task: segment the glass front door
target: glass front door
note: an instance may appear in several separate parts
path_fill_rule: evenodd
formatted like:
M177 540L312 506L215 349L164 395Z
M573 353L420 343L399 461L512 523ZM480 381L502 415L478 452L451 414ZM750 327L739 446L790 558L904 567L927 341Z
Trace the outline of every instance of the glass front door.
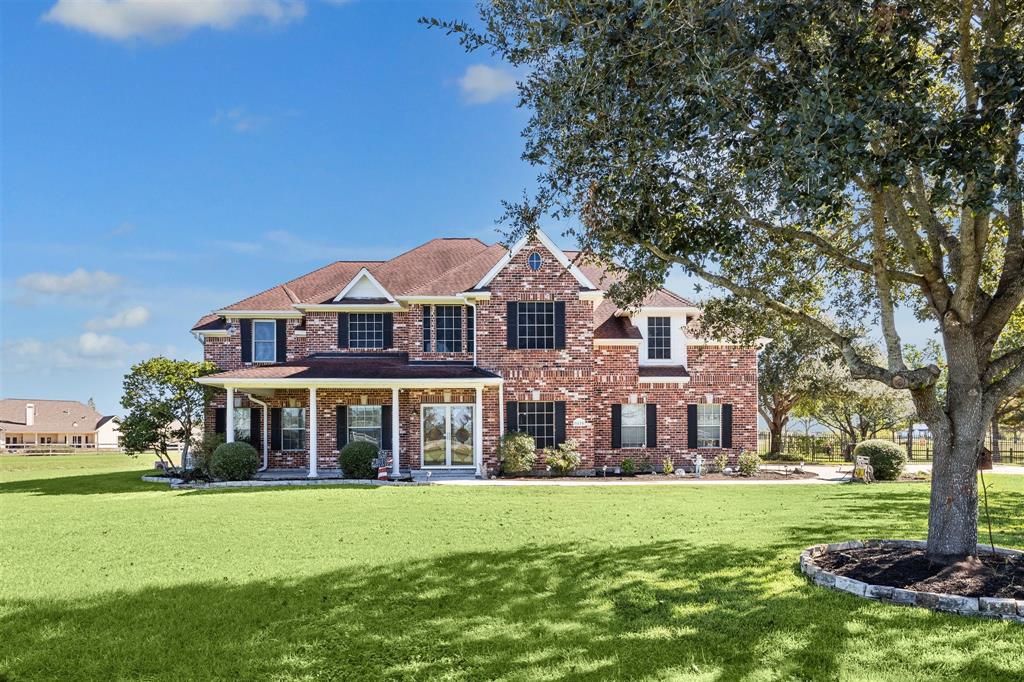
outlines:
M422 454L423 466L474 466L474 408L470 405L424 405L422 409Z

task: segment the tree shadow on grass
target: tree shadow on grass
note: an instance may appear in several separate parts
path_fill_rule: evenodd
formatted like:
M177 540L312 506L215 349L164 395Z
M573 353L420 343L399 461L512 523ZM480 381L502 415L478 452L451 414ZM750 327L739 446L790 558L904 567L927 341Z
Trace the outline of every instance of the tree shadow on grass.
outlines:
M298 678L353 679L599 679L693 677L731 681L755 674L761 679L836 679L842 666L855 675L900 678L922 666L910 649L904 662L886 652L893 639L943 635L955 627L956 663L944 663L940 673L956 677L983 670L994 680L1019 666L1024 632L1000 630L1000 624L884 606L811 586L787 574L789 559L772 550L748 550L726 545L697 546L656 543L609 549L573 544L541 546L512 551L465 552L400 564L346 568L298 580L204 583L132 593L121 592L68 603L44 602L8 603L0 613L0 670L13 678L97 679ZM850 653L863 658L850 669Z
M141 470L115 472L11 481L0 483L0 495L8 493L18 493L40 495L85 495L142 492L150 492L168 487L166 483L151 483L142 481L141 477L151 472Z

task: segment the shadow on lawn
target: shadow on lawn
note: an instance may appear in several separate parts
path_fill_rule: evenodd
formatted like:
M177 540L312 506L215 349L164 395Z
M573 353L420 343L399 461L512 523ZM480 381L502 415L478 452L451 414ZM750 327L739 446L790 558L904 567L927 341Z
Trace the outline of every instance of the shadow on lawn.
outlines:
M140 479L147 471L139 470L33 479L6 482L0 483L0 494L11 493L24 493L40 495L86 495L137 492L151 492L168 486L163 483L147 483Z
M898 638L939 636L962 652L940 671L946 676L1009 675L993 665L992 649L1007 655L1024 642L1012 632L995 639L1001 625L873 604L785 578L788 561L773 550L741 550L729 545L699 546L657 543L613 549L568 544L529 548L513 552L470 552L396 565L349 568L299 580L205 583L134 593L117 593L67 604L9 603L0 630L6 653L0 660L10 678L330 678L519 678L604 679L706 675L722 680L740 679L757 671L770 678L833 679L852 653L869 657L879 673L899 672L883 652Z

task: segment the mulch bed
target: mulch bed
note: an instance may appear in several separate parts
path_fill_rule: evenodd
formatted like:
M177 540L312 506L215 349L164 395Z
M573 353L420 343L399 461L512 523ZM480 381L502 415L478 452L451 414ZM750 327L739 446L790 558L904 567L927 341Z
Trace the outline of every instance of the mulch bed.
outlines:
M971 597L992 597L1024 599L1024 558L1017 556L994 556L984 551L984 546L979 545L979 557L948 566L930 564L924 550L901 547L869 547L829 552L815 558L815 564L826 571L867 583L923 592L961 595Z
M632 476L621 476L616 474L580 476L547 476L543 475L525 476L501 476L507 480L571 480L595 482L608 481L639 481L658 482L681 481L713 481L728 480L741 481L745 480L756 481L773 481L817 478L816 474L809 472L800 472L792 471L788 473L769 471L760 473L754 476L744 476L732 474L710 473L703 474L698 480L691 473L684 476L653 474L640 474Z

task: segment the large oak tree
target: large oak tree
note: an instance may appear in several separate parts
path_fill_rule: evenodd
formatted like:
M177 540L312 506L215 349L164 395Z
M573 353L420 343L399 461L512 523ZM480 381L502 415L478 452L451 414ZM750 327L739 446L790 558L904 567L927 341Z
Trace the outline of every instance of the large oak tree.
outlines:
M541 167L537 192L507 209L512 233L531 229L544 215L576 219L574 231L586 250L629 275L612 293L622 303L634 302L676 266L805 325L839 348L852 376L906 390L936 439L927 549L932 560L951 561L976 552L978 488L974 469L995 406L1024 386L1024 346L996 345L1024 295L1021 126L1024 118L1024 2L934 0L673 0L496 0L480 5L480 23L426 21L456 32L467 49L487 49L521 70L520 103L532 112L525 132L525 158ZM915 365L905 355L897 321L900 306L911 308L939 329L949 386L941 397L935 388L939 367ZM859 351L871 330L886 343L884 362L877 363Z

